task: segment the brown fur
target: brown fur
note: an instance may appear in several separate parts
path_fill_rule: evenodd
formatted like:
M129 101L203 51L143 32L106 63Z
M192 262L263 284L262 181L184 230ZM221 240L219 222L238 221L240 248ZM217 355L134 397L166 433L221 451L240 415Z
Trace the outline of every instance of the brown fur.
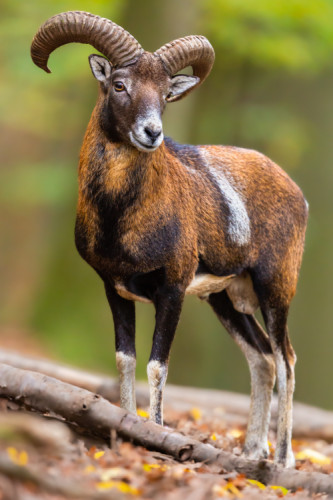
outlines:
M183 146L163 137L162 116L166 103L181 99L201 83L209 73L214 57L212 47L204 37L192 37L171 42L153 54L144 51L132 37L108 22L111 29L106 52L116 66L100 55L90 55L89 61L93 74L100 84L98 100L87 129L80 155L79 176L79 194L75 234L78 251L102 278L114 321L121 406L135 413L135 315L134 300L153 302L156 312L152 347L147 370L150 392L150 417L158 423L162 423L163 391L167 376L169 355L186 291L205 299L245 354L249 365L252 389L248 429L243 452L251 458L266 458L268 453L267 440L271 396L276 375L279 399L276 462L291 466L294 462L291 445L292 404L295 356L288 336L287 319L290 302L295 293L303 249L308 207L300 190L280 168L265 156L255 151L223 146ZM91 40L100 51L104 37L83 33L92 14L73 14L75 22L62 15L60 33L47 22L33 42L32 59L45 70L49 51L68 41ZM172 70L192 63L193 75L172 75ZM268 332L263 330L253 315L259 305Z
M279 167L259 153L230 147L216 146L202 146L201 149L209 151L216 160L216 165L222 165L233 178L237 186L241 186L242 194L246 200L251 223L252 238L250 244L239 248L229 244L226 240L215 198L199 178L189 175L188 169L176 158L171 155L164 144L154 152L146 154L124 145L117 145L105 142L104 170L100 173L106 193L120 193L125 189L135 162L140 162L142 169L141 190L137 202L127 211L121 242L127 254L134 254L140 259L140 242L159 225L175 214L179 222L181 236L168 260L167 275L171 283L182 281L187 286L195 271L199 254L211 269L220 268L220 262L227 270L254 268L260 259L268 259L265 280L270 281L279 275L278 281L283 289L275 292L286 294L285 300L288 304L295 292L302 251L306 218L306 209L301 191ZM80 183L78 216L84 220L91 248L95 240L95 234L99 231L97 211L85 193L91 174L90 168L94 161L95 144L100 141L94 113L82 148L79 173ZM89 263L102 271L106 266L117 279L119 264L129 275L137 270L130 263L103 261L91 250L89 254ZM156 263L142 260L141 269L147 272L155 268ZM288 231L288 242L281 241L281 225Z
M162 115L171 79L156 56L145 53L134 66L114 70L112 81L101 83L98 101L88 126L80 155L76 242L79 252L103 279L115 322L117 353L126 360L135 357L134 336L134 299L154 303L156 310L156 324L148 371L151 394L151 416L162 424L162 393L166 378L169 353L186 290L207 299L229 332L240 346L249 362L252 385L252 399L248 431L244 452L251 458L267 457L267 433L269 418L269 403L276 370L279 388L279 422L276 460L285 465L292 465L291 436L291 412L295 356L288 336L286 321L290 302L295 293L302 255L307 217L307 206L301 191L283 170L265 156L255 151L226 146L181 146L167 139L152 152L141 151L131 144L130 135L139 118L149 120L149 112L153 109L154 117ZM126 83L130 96L113 94L112 84L120 78ZM252 316L259 305L268 330L268 336ZM133 398L122 397L131 412L135 405ZM201 278L194 279L202 266L204 270ZM121 389L134 394L133 386ZM241 233L245 226L246 236Z

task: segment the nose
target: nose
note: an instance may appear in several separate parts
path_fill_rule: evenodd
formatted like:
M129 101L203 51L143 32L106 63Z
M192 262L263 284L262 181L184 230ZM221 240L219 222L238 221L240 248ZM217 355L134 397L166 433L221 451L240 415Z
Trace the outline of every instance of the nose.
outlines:
M156 140L162 133L162 128L155 128L153 129L149 127L145 127L145 130L144 128L146 135L151 139L152 145Z

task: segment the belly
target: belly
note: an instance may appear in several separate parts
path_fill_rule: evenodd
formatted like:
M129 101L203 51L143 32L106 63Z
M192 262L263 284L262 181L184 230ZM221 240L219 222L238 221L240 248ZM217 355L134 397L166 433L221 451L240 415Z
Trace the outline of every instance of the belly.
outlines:
M222 291L230 284L231 280L235 279L237 275L221 276L217 276L210 274L196 274L186 290L186 295L195 295L202 299L207 299L211 293L217 293ZM152 302L150 299L133 293L127 289L123 283L119 282L115 286L118 294L125 299L148 303Z
M253 288L252 280L248 272L244 271L239 275L218 276L211 274L204 273L196 274L186 289L186 295L195 295L204 300L208 299L209 295L213 293L219 293L225 289L235 309L239 312L245 314L254 314L260 305L256 294ZM117 282L115 285L117 292L120 296L128 300L137 301L145 303L149 303L153 302L149 298L132 292L121 282Z

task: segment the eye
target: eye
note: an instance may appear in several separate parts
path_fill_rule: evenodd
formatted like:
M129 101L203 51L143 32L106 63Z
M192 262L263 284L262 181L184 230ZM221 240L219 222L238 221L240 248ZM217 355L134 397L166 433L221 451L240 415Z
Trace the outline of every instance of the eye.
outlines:
M124 86L123 82L117 81L114 84L114 90L117 92L121 92L125 90L125 84Z

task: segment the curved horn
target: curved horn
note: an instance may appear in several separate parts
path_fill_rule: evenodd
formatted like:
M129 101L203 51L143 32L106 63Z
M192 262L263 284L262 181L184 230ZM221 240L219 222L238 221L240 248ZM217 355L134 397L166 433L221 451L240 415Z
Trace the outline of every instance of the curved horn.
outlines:
M193 70L193 75L199 77L200 81L193 87L186 92L178 96L174 96L170 101L175 101L180 99L199 86L206 78L210 73L215 57L214 49L208 40L203 36L189 36L172 41L166 44L156 51L154 54L160 56L168 72L173 75L182 69L188 66L192 66Z
M86 12L78 11L71 11L52 16L39 29L32 42L31 49L31 56L34 63L50 74L47 64L50 53L60 46L72 42L77 42L90 44L108 58L113 65L121 66L129 63L136 59L143 51L141 45L137 42L135 38L121 27L109 20Z

